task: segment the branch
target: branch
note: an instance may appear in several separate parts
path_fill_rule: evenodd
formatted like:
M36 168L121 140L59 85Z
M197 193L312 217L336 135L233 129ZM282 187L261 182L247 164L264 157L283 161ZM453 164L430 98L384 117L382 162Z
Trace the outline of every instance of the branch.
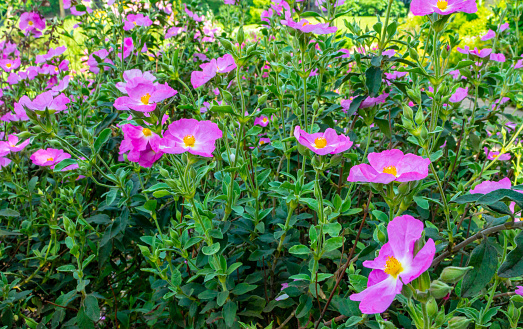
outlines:
M431 266L431 267L435 267L444 259L448 256L457 252L476 240L480 239L484 236L501 231L510 229L523 228L523 221L518 222L511 222L489 228L479 232L455 246L452 250L452 252L446 251L442 254L435 258Z

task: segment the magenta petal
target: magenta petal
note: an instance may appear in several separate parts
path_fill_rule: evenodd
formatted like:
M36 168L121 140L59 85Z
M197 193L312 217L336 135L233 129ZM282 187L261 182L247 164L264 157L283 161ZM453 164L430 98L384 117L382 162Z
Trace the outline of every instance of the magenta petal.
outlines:
M382 270L385 268L387 257L392 256L394 256L394 253L391 247L390 243L385 243L380 250L379 253L378 257L373 260L367 260L363 262L363 266L369 268Z
M351 168L348 179L347 180L351 182L365 182L380 183L387 184L395 180L395 176L390 174L384 173L378 173L374 168L367 164L361 164L355 166Z
M359 307L362 313L367 314L384 313L394 300L396 295L401 292L402 284L400 280L397 280L390 276L388 278L369 287L359 294L354 294L350 296L350 299L354 301L361 301Z
M371 166L378 172L382 172L384 167L392 166L396 166L400 160L404 157L403 151L396 149L392 150L387 150L380 153L371 153L368 155L368 159Z
M406 271L400 274L400 276L405 284L409 283L426 271L431 265L436 251L434 241L431 239L429 239L420 251L416 255L413 260L409 269Z
M407 256L412 257L414 250L414 244L422 235L424 225L421 221L409 215L404 215L395 218L389 223L387 228L389 243L394 254L397 259L401 259Z

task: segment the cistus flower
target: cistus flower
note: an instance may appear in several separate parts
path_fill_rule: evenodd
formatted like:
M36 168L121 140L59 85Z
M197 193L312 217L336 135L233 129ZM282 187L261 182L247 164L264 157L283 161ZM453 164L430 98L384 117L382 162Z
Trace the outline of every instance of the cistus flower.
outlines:
M350 299L354 301L361 301L359 307L362 313L369 314L381 313L387 310L393 301L396 295L400 293L404 284L408 284L425 272L431 266L435 253L435 242L430 238L421 249L414 255L416 241L421 238L424 226L422 222L409 215L404 215L393 219L388 225L387 229L389 241L383 245L377 258L371 261L367 260L362 263L365 267L373 269L369 275L367 289L359 293L351 295Z
M195 119L181 119L170 124L167 129L161 142L160 148L164 153L177 154L188 152L195 155L199 155L205 157L213 157L212 153L215 149L215 142L222 137L223 133L219 128L217 124L210 121L199 121Z
M507 161L511 159L511 155L507 153L500 155L500 152L496 151L492 151L490 150L486 147L484 147L484 150L488 160L492 160Z
M491 53L490 58L490 60L497 62L502 62L503 64L506 60L506 58L504 54L500 53L496 54L497 53Z
M318 155L337 154L347 150L354 144L346 135L338 135L334 129L329 128L323 133L319 132L319 133L310 134L300 128L300 126L296 126L294 130L294 136L298 142L300 144L306 147Z
M209 81L216 76L217 73L227 73L237 68L233 56L229 54L224 55L224 56L217 59L212 59L210 63L201 64L200 67L204 71L193 71L191 75L191 83L194 89L196 89Z
M114 103L115 108L119 110L133 110L141 112L150 112L155 110L158 103L177 94L177 91L166 84L155 84L151 81L143 78L134 78L132 83L127 83L125 89L128 96L123 96L116 99ZM139 81L134 80L139 79Z
M470 194L487 194L493 191L500 189L511 189L511 180L507 177L506 177L497 182L495 181L485 181L475 186L470 192Z
M523 296L523 286L516 286L516 288L519 288L515 290L515 293L518 295Z
M132 29L137 26L142 26L146 27L152 25L152 21L148 16L144 16L144 15L140 13L138 14L128 14L126 18L125 20L124 18L124 31L128 31Z
M483 36L481 37L481 41L485 41L495 38L496 34L493 30L489 29L487 33Z
M11 152L19 152L23 150L30 142L30 139L28 139L20 143L19 144L19 139L17 135L11 134L10 136L9 134L7 141L0 141L0 150L2 149L6 149L10 151Z
M372 107L378 104L383 103L385 102L389 95L388 93L384 93L377 97L367 97L361 104L359 108L367 108Z
M263 127L266 127L269 123L270 120L269 119L267 116L262 115L262 116L255 118L254 123L254 125L259 125Z
M477 6L475 0L414 0L411 2L410 9L414 16L423 16L435 13L442 15L448 15L456 12L473 13L477 12Z
M383 51L382 54L384 56L393 57L395 55L396 51L394 49L390 49L390 50Z
M67 47L63 46L59 46L61 47L54 48L50 48L47 54L41 55L37 55L36 58L35 62L36 64L40 64L45 62L55 57L62 55L67 49Z
M168 39L172 37L176 36L180 34L187 29L185 28L187 27L172 27L168 29L165 35L165 39Z
M449 101L453 103L458 103L464 100L468 95L468 87L466 88L459 88L461 87L457 88L455 93L450 97Z
M71 155L67 153L60 149L46 148L48 149L40 149L33 153L30 158L33 164L40 166L50 166L54 170L55 165L65 159L71 158Z
M26 111L22 106L22 105L16 102L14 104L14 114L10 112L7 113L3 115L0 119L0 121L9 122L23 121L27 121L30 119L27 115Z
M70 103L70 99L63 94L61 94L53 98L53 91L47 91L35 97L35 99L31 101L28 97L24 95L19 101L19 104L28 109L34 111L43 111L47 110L59 112L67 110L67 104Z
M285 20L281 20L281 24L300 31L304 33L325 34L329 34L334 33L338 30L336 26L331 26L327 23L312 24L307 19L303 19L298 22L294 22L289 15Z
M36 37L40 37L42 34L41 30L45 29L46 25L44 20L43 20L38 12L24 12L20 17L19 28L25 32L25 34L32 33Z
M120 82L116 83L115 87L123 93L127 95L127 89L126 91L127 86L131 87L137 84L143 80L148 80L153 83L157 78L148 71L143 72L138 69L133 69L124 71L123 76L124 82Z
M96 51L91 54L88 59L87 63L89 67L89 70L94 73L97 74L99 73L100 69L98 65L99 64L97 60L94 56L98 57L103 63L113 64L114 65L113 61L111 59L107 58L110 53L111 52L105 49L101 49L101 50ZM107 71L111 68L107 66L104 66L104 70Z
M350 182L359 182L380 183L387 184L394 181L401 182L417 181L428 177L428 167L431 161L415 154L408 154L404 155L402 151L397 149L383 151L380 153L371 153L367 156L370 164L361 164L354 166L350 169L349 177L346 179Z
M123 154L128 152L127 159L132 162L136 162L145 167L151 167L163 154L159 148L161 138L155 133L148 128L141 127L130 124L126 124L121 127L124 135L124 139L120 145L119 154Z
M258 143L259 147L260 146L267 144L270 144L271 142L270 138L260 138L259 142Z
M457 47L457 51L463 54L467 55L467 54L479 57L480 58L484 58L488 56L492 53L492 49L490 48L486 48L479 50L476 46L472 51L469 46L465 46L464 48Z
M0 66L4 71L9 72L18 68L19 67L20 67L21 62L20 58L17 58L13 60L7 59L0 60Z

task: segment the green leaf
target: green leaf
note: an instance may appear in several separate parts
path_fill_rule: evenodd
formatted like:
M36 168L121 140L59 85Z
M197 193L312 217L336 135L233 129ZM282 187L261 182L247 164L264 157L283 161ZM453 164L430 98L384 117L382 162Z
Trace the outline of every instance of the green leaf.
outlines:
M325 241L324 246L323 245L324 252L329 252L337 249L341 247L342 247L344 241L344 237L333 237L335 238L331 238Z
M498 276L505 278L509 278L518 277L523 275L523 232L520 232L515 239L517 244L516 248L511 251L507 254L505 262L501 265L498 271Z
M96 153L98 153L103 145L108 141L111 135L112 131L110 128L106 128L99 134L94 143L94 149Z
M477 246L471 253L467 266L473 266L474 268L468 272L463 279L461 290L461 297L471 297L475 296L489 283L496 271L498 259L497 258L497 251L495 247L488 243L487 238L484 238L480 245Z
M229 291L223 291L219 293L217 297L217 302L218 306L222 306L225 302L227 299L229 295Z
M181 285L182 281L182 277L180 271L176 268L174 268L171 277L171 282L174 286L178 287Z
M292 254L308 254L310 253L310 249L307 247L303 245L295 245L290 248L289 251Z
M84 307L81 307L77 314L76 319L79 328L86 329L94 329L94 322L86 315Z
M84 301L85 313L91 320L95 322L99 320L100 318L100 309L98 303L97 298L92 295L87 295L87 296Z
M232 294L237 295L237 296L242 295L257 288L257 286L246 283L239 283L231 292Z
M391 132L390 128L389 121L384 119L375 118L374 121L378 126L381 132L385 134L388 138L391 138Z
M0 216L7 217L18 217L20 216L19 212L16 211L8 208L4 209L1 209L0 212Z
M425 199L424 198L419 196L416 196L413 198L416 204L421 208L426 210L429 209L429 202Z
M225 323L228 327L232 327L234 323L234 321L236 317L236 313L238 308L237 303L233 302L229 300L225 305L223 308L222 315L224 319Z
M381 86L382 80L382 72L380 68L378 67L372 66L367 69L365 73L366 79L366 85L369 91L369 93L370 97L375 97L379 91Z
M220 244L221 243L217 242L210 246L206 246L202 248L202 251L205 255L210 256L218 252L220 248Z
M55 172L59 172L63 170L65 168L71 165L76 164L77 164L77 161L73 159L66 159L64 160L63 160L54 167L53 171Z
M209 111L219 113L225 113L234 114L234 112L231 106L227 105L220 106L218 105L213 105L209 110Z

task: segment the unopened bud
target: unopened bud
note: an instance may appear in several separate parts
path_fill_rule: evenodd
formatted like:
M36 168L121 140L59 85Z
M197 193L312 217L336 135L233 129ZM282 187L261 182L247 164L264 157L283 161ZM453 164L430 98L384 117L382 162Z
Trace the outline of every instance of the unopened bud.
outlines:
M376 228L376 236L379 242L383 244L387 242L387 236L385 232L386 231L385 227L383 223L379 223L381 224Z
M472 320L465 317L456 316L456 317L451 318L448 322L448 328L451 329L466 329Z
M419 125L421 125L425 120L425 119L422 108L420 107L417 112L415 118L415 122Z
M258 105L260 105L260 106L266 103L268 96L267 94L264 94L258 98Z
M457 267L452 266L444 268L439 278L442 282L453 284L456 283L461 280L468 271L473 268L472 266L466 267Z
M319 103L317 99L316 99L312 105L312 107L314 111L318 110L319 106Z
M434 298L430 298L426 305L428 314L430 318L433 318L436 314L438 311L438 306L436 301Z
M403 106L403 113L404 117L410 120L414 119L413 118L413 112L410 106L404 105Z
M452 291L452 287L441 281L437 280L436 280L431 283L430 288L430 292L433 297L437 299L440 299L445 297Z
M409 193L409 183L404 183L406 182L402 183L398 186L398 191L401 195L405 195Z
M417 52L415 48L409 48L409 54L412 59L417 60L418 60L419 57Z

